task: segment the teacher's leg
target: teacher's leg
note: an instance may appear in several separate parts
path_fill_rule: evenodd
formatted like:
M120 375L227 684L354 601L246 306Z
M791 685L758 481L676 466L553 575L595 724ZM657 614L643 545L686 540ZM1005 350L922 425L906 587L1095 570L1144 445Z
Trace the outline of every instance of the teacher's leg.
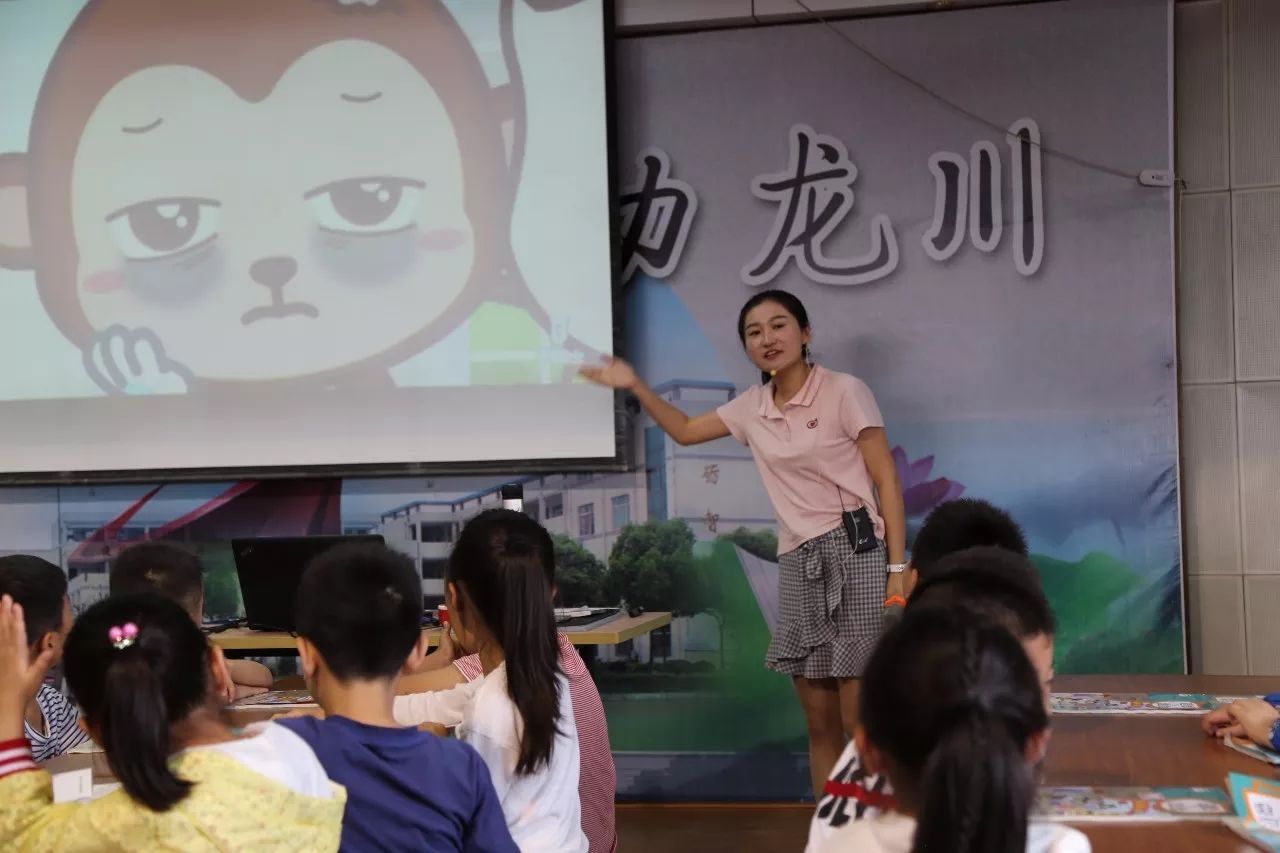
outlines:
M860 678L842 678L837 680L843 733L848 739L852 739L858 724L859 716Z
M841 711L841 693L835 679L810 679L796 676L794 683L805 715L809 742L810 774L816 801L821 799L823 787L845 746L844 728Z

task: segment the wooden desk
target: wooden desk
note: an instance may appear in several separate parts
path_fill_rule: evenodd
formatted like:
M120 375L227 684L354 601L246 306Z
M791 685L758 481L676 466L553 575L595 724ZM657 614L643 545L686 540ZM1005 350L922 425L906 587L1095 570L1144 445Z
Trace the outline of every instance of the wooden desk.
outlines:
M666 612L655 612L633 617L624 614L586 629L568 629L563 631L574 645L616 645L671 624L673 614ZM286 632L271 632L255 631L243 628L234 628L210 635L211 642L233 657L256 656L281 656L297 654L296 637ZM431 628L424 631L431 646L439 645L440 628Z
M1051 743L1042 781L1047 785L1180 786L1224 786L1228 772L1235 771L1261 777L1275 776L1274 769L1229 749L1203 733L1198 715L1174 716L1064 715L1053 716ZM1097 824L1077 824L1089 837L1095 853L1127 853L1147 850L1174 853L1206 853L1255 850L1224 825L1214 822L1182 822L1166 825L1138 824L1104 826ZM1262 695L1276 689L1280 679L1261 677L1110 675L1106 676L1061 676L1054 683L1054 692L1188 692Z

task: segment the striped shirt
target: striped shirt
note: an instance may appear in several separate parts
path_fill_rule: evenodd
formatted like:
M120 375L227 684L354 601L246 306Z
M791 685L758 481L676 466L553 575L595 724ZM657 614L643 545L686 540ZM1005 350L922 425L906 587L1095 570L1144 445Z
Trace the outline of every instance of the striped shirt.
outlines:
M566 635L559 634L559 665L568 680L578 737L580 756L579 796L580 800L582 829L588 840L590 853L614 853L617 847L614 802L616 787L616 774L602 701L585 663ZM478 654L456 660L454 665L469 682L484 676Z
M32 755L36 761L41 762L54 758L89 740L89 736L79 728L80 713L64 695L46 683L39 690L36 700L45 722L45 732L36 731L29 723L24 722L24 735L31 742Z

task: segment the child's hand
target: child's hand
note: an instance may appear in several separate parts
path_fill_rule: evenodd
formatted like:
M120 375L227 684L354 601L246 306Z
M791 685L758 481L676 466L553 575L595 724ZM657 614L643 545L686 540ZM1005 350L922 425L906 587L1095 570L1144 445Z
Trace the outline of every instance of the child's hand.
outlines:
M251 685L238 684L234 683L231 686L232 698L236 701L270 692L270 688Z
M0 597L0 703L4 707L0 712L1 738L20 737L22 732L21 722L25 708L35 697L52 662L54 653L52 649L45 649L35 660L31 660L24 623L23 608L7 595ZM16 711L17 733L8 730L13 727L10 718Z
M1228 706L1221 706L1206 714L1202 719L1202 728L1208 734L1220 739L1228 735L1235 737L1246 736L1244 730L1236 720L1232 717Z
M440 670L449 666L457 659L458 651L449 624L441 625L441 631L438 648L423 658L421 662L413 672L422 673Z
M320 719L324 719L326 715L322 708L317 707L315 708L297 708L283 713L272 715L271 720L308 717L314 717Z
M1280 711L1262 699L1254 698L1247 698L1233 702L1227 709L1231 717L1243 730L1246 735L1257 744L1271 748L1271 731L1280 716Z

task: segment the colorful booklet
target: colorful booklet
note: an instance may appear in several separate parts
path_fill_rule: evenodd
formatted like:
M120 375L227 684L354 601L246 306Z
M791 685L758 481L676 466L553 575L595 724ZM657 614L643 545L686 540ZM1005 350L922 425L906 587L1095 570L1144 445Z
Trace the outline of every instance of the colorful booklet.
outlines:
M1051 711L1056 714L1088 714L1193 715L1202 714L1246 696L1181 693L1054 693L1051 697Z
M1039 792L1034 815L1043 820L1073 822L1110 821L1121 822L1162 822L1186 820L1217 820L1234 815L1231 800L1221 788L1197 787L1042 787Z
M1265 850L1280 851L1280 783L1233 772L1229 774L1227 781L1237 816L1226 821L1231 828L1243 837Z
M1248 756L1272 765L1280 765L1280 754L1273 750L1257 745L1246 739L1237 740L1228 734L1224 739L1225 745L1234 750Z
M238 708L283 708L312 706L316 704L309 692L305 690L278 690L247 697L236 701L231 707Z

